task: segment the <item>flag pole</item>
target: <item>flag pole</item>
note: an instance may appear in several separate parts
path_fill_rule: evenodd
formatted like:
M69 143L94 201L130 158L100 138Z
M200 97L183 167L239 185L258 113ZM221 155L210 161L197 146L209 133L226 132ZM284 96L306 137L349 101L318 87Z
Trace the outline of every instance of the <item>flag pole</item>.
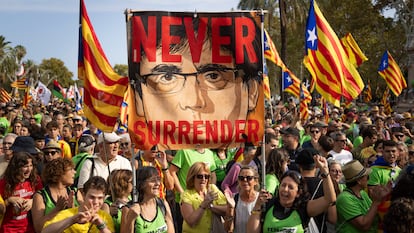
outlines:
M265 152L265 134L263 133L262 145L261 147L262 167L262 172L261 187L264 189L266 189L265 180L266 173L265 168L266 163ZM262 55L261 53L262 59L262 77L263 77L265 66L264 58L265 60L264 53L264 47L263 49L264 43L264 11L262 8L260 11L261 31L261 39L262 51L261 49ZM263 98L263 104L265 108L265 98ZM264 111L264 121L265 119L266 111Z
M132 175L133 181L132 179L133 186L132 195L132 199L133 203L138 203L138 194L136 178L135 158L134 147L135 149L135 143L131 143L131 159L130 159L132 170Z

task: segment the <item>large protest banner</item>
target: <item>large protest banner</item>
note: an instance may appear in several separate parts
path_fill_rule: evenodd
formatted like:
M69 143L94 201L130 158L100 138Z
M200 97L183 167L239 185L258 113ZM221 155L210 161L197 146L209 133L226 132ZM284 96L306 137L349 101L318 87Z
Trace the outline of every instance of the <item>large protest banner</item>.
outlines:
M128 126L130 134L137 147L147 150L156 144L165 149L177 149L201 147L211 148L240 146L245 140L242 135L247 135L248 141L256 143L262 140L264 128L264 113L262 75L263 66L261 32L258 12L206 13L182 12L135 11L129 11L127 15L129 73L130 81L128 111Z

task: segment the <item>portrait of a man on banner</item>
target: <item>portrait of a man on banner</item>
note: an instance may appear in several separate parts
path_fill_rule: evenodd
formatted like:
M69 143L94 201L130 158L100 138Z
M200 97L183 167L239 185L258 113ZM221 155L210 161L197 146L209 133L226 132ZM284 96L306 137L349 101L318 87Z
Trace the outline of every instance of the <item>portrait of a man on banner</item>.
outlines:
M128 20L128 31L129 73L134 105L129 107L128 126L130 133L138 147L145 149L157 144L166 149L194 148L194 144L210 148L238 146L245 141L242 135L247 135L250 142L257 142L262 139L264 110L263 102L261 29L254 12L206 13L172 12L132 12Z

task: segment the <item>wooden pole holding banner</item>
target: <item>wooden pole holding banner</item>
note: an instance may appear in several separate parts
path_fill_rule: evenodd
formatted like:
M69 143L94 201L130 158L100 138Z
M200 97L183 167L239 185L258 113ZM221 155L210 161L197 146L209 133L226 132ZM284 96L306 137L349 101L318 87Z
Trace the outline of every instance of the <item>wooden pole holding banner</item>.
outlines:
M133 186L132 195L132 199L133 203L137 203L138 201L138 194L137 185L136 176L135 159L135 155L134 151L135 145L133 142L131 145L131 155L132 155L130 160L132 169L132 179Z
M263 132L263 137L261 149L262 165L262 173L261 186L264 190L266 188L265 181L266 172L265 169L266 162L265 153L265 135ZM262 59L262 76L265 69L265 65L264 60L265 59L264 54L264 48L263 50L264 42L264 11L262 8L260 11L261 31L261 39L262 51L261 49L262 55L261 53ZM265 97L263 100L263 105L265 108ZM264 121L265 119L266 111L264 111Z

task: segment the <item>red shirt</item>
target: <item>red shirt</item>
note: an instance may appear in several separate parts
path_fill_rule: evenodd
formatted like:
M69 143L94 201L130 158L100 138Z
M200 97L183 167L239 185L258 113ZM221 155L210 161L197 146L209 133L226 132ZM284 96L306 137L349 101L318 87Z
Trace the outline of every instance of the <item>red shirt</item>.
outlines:
M12 205L7 205L6 212L4 216L3 222L0 228L0 233L24 233L35 232L31 221L30 214L28 217L28 212L21 212L17 211ZM43 187L41 180L39 176L37 176L37 183L36 187L32 187L29 180L24 181L23 183L19 183L15 188L11 196L24 198L25 199L32 199L32 198L36 191L42 189ZM8 199L5 196L5 190L6 182L4 178L0 180L0 194L4 200Z

